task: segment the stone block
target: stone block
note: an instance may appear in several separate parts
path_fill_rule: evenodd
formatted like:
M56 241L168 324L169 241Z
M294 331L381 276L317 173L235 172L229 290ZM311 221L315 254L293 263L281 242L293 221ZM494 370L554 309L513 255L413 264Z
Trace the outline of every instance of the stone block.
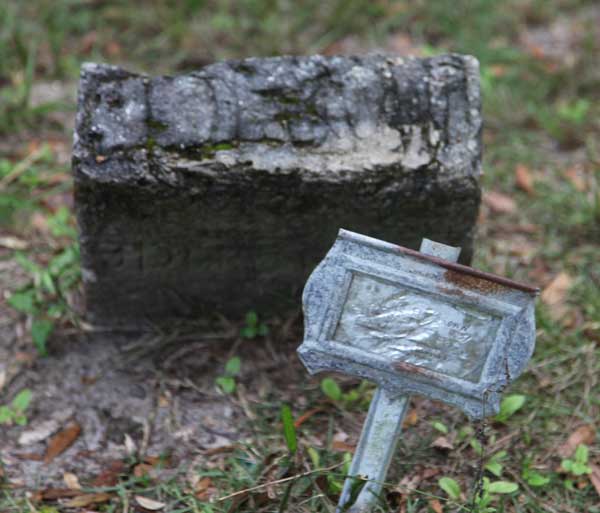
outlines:
M86 63L81 70L73 161L76 200L88 318L95 325L135 328L183 321L217 313L236 319L252 309L269 316L300 307L300 291L309 274L333 242L340 227L417 249L422 236L463 248L463 262L469 261L480 198L481 124L478 62L470 56L450 55L423 59L390 56L340 57L280 57L215 63L185 75L152 77L135 74L113 66Z

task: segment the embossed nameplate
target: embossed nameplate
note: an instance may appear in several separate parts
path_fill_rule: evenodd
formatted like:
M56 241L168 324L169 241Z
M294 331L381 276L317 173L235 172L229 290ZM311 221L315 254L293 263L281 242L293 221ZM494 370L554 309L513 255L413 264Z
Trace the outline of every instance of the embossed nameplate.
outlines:
M305 339L297 351L310 373L329 370L368 379L393 392L422 395L457 406L476 419L497 413L501 391L523 371L533 351L535 338L534 303L537 289L432 256L341 229L335 244L309 278L304 291Z

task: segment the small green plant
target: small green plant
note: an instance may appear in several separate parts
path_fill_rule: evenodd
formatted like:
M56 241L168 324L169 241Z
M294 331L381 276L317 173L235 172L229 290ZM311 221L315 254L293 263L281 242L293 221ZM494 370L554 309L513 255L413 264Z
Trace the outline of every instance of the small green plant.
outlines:
M283 431L285 440L289 451L292 455L296 453L297 449L297 439L296 430L294 422L292 413L288 404L283 404L281 411L281 417L283 425Z
M449 432L448 428L445 424L440 421L433 421L431 424L434 429L443 434L448 434Z
M588 100L583 98L579 98L572 102L564 102L558 105L557 109L557 113L560 119L578 126L583 124L586 120L587 115L591 106L591 102Z
M499 412L494 418L495 421L504 423L511 417L519 410L520 410L526 401L526 397L524 395L514 394L506 397L502 399Z
M240 333L242 337L250 339L254 339L258 336L266 336L269 332L268 327L264 322L260 322L257 314L255 311L251 311L246 314L245 321L245 325L241 328Z
M327 377L329 378L324 378L321 382L321 389L326 396L330 399L335 402L341 401L343 394L342 390L334 379Z
M32 281L18 290L12 293L7 303L15 309L32 317L31 334L34 345L41 356L47 356L46 343L54 328L55 322L70 310L65 295L79 280L79 253L77 245L72 244L53 257L46 267L42 267L22 253L15 253L15 260L32 276Z
M490 505L499 495L503 495L515 493L519 488L517 484L509 481L491 481L484 476L481 491L474 501L477 513L494 513L498 510ZM448 496L452 501L457 502L462 499L463 495L460 485L456 480L448 477L442 477L438 482L439 486Z
M12 293L8 299L8 304L16 310L31 317L31 336L38 353L42 356L47 356L46 342L54 329L56 322L71 312L67 299L67 293L79 283L80 276L79 255L79 248L76 242L76 231L72 224L72 217L70 211L63 207L47 219L51 235L61 241L67 241L66 245L50 256L49 261L45 266L40 265L30 256L22 252L16 252L14 256L15 261L30 275L31 279L27 284Z
M351 480L349 497L347 501L342 505L341 510L343 512L348 511L356 502L362 490L369 480L361 476L353 476Z
M450 499L456 501L460 500L462 492L461 493L461 488L458 482L452 478L447 477L443 477L439 479L438 483L441 489L448 495Z
M475 498L475 503L478 513L496 513L498 509L489 505L497 498L496 495L509 495L518 491L519 487L517 484L509 481L491 481L485 477L483 479L483 484L481 493Z
M339 495L342 491L346 477L349 475L351 462L352 462L352 454L345 452L343 456L343 464L339 472L331 473L327 475L328 490L331 495ZM354 485L355 486L360 486L360 482L365 483L364 479L358 478Z
M573 459L564 459L561 463L561 468L573 476L579 477L583 475L592 474L592 469L588 466L589 452L589 448L584 443L577 446L574 454Z
M10 404L6 405L0 406L0 424L15 424L23 426L27 424L27 418L24 411L28 408L32 398L32 392L28 389L23 389L14 397Z
M241 359L237 356L228 360L225 366L224 374L216 379L216 383L222 391L228 394L232 394L236 388L236 378L239 374L241 369Z
M345 408L355 405L367 405L370 399L370 384L366 381L362 381L358 386L353 388L347 392L343 392L339 385L333 378L328 377L321 380L321 390L329 399Z
M536 471L531 468L531 458L526 458L523 464L521 475L522 477L529 486L536 487L541 487L546 485L551 481L550 477L544 475Z
M507 452L503 450L496 453L489 459L484 468L495 476L499 478L502 474L503 469L503 465L502 461L507 458Z
M559 141L563 144L581 144L583 140L581 133L587 122L592 104L588 99L580 98L569 102L564 101L551 108L544 108L538 109L538 116L542 125L550 135Z

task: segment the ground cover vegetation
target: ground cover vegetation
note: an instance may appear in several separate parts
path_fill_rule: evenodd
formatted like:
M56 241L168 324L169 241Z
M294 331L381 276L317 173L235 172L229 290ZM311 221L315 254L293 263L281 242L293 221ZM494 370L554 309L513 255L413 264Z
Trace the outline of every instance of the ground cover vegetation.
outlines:
M117 2L64 0L24 2L8 0L0 4L0 276L2 328L14 330L31 346L30 358L44 358L61 337L87 328L79 315L81 291L69 161L77 75L81 61L107 61L150 73L187 71L217 59L290 53L336 53L379 49L428 55L450 51L474 54L480 61L485 121L483 195L474 266L542 287L537 309L537 349L528 371L507 391L500 414L481 425L471 424L460 412L416 398L405 421L406 436L402 441L378 510L393 512L600 512L600 449L596 436L600 415L600 86L600 6L581 0L350 1L208 0ZM75 511L163 511L174 512L313 511L333 512L373 389L371 385L337 377L310 379L299 372L297 380L276 383L259 393L244 386L252 367L240 348L266 341L281 346L297 343L302 332L297 319L286 323L250 312L244 320L229 320L231 349L215 380L214 391L243 411L247 437L201 454L187 472L162 472L170 467L168 455L145 455L132 446L129 458L105 473L103 481L65 471L65 489L24 489L6 478L0 461L0 511L9 513ZM0 373L0 444L4 425L26 425L37 396L34 389L13 390ZM71 425L49 441L47 459L67 449L79 432Z

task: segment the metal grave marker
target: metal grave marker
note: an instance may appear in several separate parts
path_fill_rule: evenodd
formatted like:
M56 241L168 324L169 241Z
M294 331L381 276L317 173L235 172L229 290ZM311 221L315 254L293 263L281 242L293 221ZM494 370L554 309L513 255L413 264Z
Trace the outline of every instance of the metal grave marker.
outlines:
M338 506L338 512L361 513L369 511L379 495L399 437L410 394L417 394L457 406L472 418L479 419L498 412L502 389L524 371L533 351L535 339L534 301L538 289L456 263L461 249L423 239L420 252L341 229L335 244L307 281L303 296L305 323L304 341L297 351L309 372L334 371L374 381L377 386ZM368 480L351 507L348 503L355 475Z

